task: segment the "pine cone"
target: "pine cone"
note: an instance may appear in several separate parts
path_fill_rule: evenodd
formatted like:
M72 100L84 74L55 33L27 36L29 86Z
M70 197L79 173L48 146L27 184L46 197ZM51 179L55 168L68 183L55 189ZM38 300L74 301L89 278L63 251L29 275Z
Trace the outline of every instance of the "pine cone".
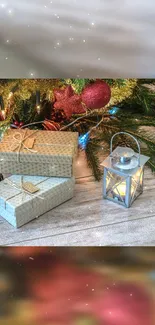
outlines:
M58 110L54 109L51 114L51 120L56 122L60 123L66 120L67 118L65 112L62 110Z
M55 122L54 121L45 119L43 125L44 129L48 130L49 131L59 131L60 129L60 124Z

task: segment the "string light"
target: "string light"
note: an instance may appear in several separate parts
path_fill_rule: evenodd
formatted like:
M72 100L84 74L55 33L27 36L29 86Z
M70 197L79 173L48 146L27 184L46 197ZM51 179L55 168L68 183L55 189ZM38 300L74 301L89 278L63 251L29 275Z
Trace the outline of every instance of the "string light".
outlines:
M8 99L12 99L11 98L13 95L12 91L11 93L10 91L8 98Z
M5 110L1 110L1 113L5 121L6 115L6 114Z
M37 113L40 114L40 109L41 111L40 105L37 105L36 109L37 107Z
M82 150L85 150L87 147L87 145L90 139L90 134L93 130L98 128L98 126L102 123L103 119L103 116L102 119L93 127L89 130L86 134L79 136L79 145Z

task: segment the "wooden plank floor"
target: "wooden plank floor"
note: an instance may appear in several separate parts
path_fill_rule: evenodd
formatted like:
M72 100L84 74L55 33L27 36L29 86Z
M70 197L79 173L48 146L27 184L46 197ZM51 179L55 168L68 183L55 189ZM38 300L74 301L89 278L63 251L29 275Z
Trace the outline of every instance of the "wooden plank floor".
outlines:
M28 246L32 245L37 246L86 246L117 245L127 246L146 245L155 246L155 177L150 170L146 168L145 173L144 193L135 201L132 207L128 209L108 201L102 199L102 182L96 182L90 177L78 178L76 184L75 191L75 195L73 199L58 207L17 230L0 217L0 245L6 246L10 245L15 246Z

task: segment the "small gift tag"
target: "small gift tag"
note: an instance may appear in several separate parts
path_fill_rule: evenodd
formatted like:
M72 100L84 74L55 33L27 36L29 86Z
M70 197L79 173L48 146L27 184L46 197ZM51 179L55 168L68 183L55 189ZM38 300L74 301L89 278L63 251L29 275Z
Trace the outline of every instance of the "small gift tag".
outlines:
M39 191L40 189L36 186L33 184L29 182L23 182L22 184L22 188L26 191L32 194L33 194Z
M32 149L34 145L35 139L36 138L29 138L25 140L24 143L25 147L29 148L27 149Z

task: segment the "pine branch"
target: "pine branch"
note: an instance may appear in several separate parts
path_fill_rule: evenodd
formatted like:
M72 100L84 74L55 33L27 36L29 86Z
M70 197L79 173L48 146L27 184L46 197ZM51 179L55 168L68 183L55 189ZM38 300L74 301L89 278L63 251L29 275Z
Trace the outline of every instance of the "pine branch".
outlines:
M132 95L120 103L119 104L120 107L125 111L132 112L133 114L137 113L149 115L154 115L155 117L155 91L154 93L150 91L150 89L143 84L138 80L137 84L133 91Z
M126 79L103 79L105 82L109 84L109 86L115 86L119 87L124 86L124 85L126 81Z
M72 83L72 84L75 88L75 92L78 94L82 94L81 93L85 86L91 82L93 81L90 79L71 79Z
M100 164L99 159L97 154L98 148L97 146L96 146L90 141L87 146L86 150L86 154L88 165L91 168L96 181L100 181L102 176L102 173L100 169Z

